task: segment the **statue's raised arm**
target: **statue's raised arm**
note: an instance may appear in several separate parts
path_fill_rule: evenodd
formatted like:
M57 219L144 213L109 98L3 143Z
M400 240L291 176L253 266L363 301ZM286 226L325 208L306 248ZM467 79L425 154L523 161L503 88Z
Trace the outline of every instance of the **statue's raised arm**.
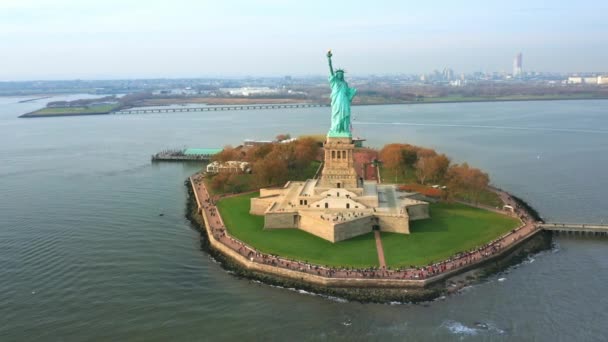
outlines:
M333 69L331 57L333 56L331 50L328 50L327 54L329 66L330 71L330 75L334 76L334 71Z

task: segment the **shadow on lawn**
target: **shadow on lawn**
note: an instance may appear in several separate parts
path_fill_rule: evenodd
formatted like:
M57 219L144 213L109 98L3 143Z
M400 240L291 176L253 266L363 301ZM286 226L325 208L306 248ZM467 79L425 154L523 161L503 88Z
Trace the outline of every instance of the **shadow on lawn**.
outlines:
M431 225L421 223L424 221L420 221L420 224L416 224L419 222L415 221L411 223L410 230L410 234L421 234L428 233L447 232L448 230L447 226L439 222L435 222Z

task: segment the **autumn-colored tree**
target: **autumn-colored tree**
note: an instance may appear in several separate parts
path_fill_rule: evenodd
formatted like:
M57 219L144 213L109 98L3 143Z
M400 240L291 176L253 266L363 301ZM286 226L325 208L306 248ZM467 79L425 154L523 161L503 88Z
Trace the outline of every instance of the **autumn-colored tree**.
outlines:
M446 183L446 175L448 171L451 162L449 156L448 158L445 154L441 154L434 157L435 168L435 172L432 179L439 183Z
M280 184L286 181L288 173L287 161L279 156L273 151L264 158L255 162L253 166L255 180L257 185L261 187L264 186Z
M221 173L214 175L211 181L211 186L214 190L219 191L224 191L225 187L226 184L230 176L230 174L226 172L225 173Z
M435 150L427 148L417 147L416 149L416 153L418 158L427 158L436 156L437 154Z
M224 147L222 151L216 154L213 158L213 160L223 163L229 161L236 160L240 160L240 153L241 152L229 145L228 145Z
M275 139L279 142L290 139L291 138L290 134L286 133L287 134L281 134L277 135Z
M423 157L419 158L415 165L416 176L420 184L425 184L425 180L432 179L435 173L435 163L432 157Z
M248 150L246 156L246 160L251 163L253 163L265 157L273 150L274 144L261 144L252 147Z
M403 163L403 156L402 151L404 145L400 144L386 144L380 151L379 156L383 164L383 167L391 169L396 169L400 167Z
M417 148L414 146L410 145L406 145L402 148L401 152L402 156L402 163L403 163L405 167L413 168L418 160L419 156L418 157Z
M302 168L308 165L317 158L319 147L316 141L312 138L305 138L299 139L295 142L295 152L294 150L295 158L295 166L298 168Z
M438 155L432 155L431 153L427 153L425 157L421 157L415 165L416 169L416 175L418 180L421 184L425 184L425 182L430 180L436 182L445 183L445 175L449 167L450 161L448 157L444 154Z
M460 164L462 165L457 164L450 167L447 174L449 194L453 196L462 195L472 198L473 201L477 203L480 195L487 187L489 183L489 175L476 168L472 168L466 163Z

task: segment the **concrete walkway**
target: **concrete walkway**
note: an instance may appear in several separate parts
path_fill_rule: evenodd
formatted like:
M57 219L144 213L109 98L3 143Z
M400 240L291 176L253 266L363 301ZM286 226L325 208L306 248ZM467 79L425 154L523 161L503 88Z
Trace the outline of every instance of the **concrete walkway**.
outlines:
M386 264L385 259L382 242L381 239L380 231L375 230L377 231L374 231L375 238L377 251L379 263L380 268L386 268Z

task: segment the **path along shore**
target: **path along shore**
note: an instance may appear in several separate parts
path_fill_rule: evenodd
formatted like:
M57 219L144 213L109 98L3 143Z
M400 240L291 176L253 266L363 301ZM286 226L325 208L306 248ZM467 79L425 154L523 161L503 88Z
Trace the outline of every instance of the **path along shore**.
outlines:
M541 230L528 211L506 192L496 190L506 204L511 205L516 211L510 214L516 216L521 220L521 225L508 233L474 250L463 252L443 261L428 266L413 268L389 269L385 267L361 269L339 268L316 265L263 253L235 238L229 234L215 204L218 199L211 196L206 188L201 174L190 177L190 184L194 193L199 212L205 223L205 229L211 246L247 269L283 277L306 281L319 285L349 287L424 287L466 271L509 252L519 244L529 239Z

